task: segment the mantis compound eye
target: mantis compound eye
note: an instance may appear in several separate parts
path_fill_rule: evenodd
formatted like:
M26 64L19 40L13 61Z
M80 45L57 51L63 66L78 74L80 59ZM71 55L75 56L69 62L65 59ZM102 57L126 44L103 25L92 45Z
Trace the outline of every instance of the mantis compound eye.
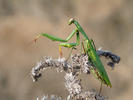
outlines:
M73 21L76 19L72 18L70 19L68 24L70 25L75 22Z

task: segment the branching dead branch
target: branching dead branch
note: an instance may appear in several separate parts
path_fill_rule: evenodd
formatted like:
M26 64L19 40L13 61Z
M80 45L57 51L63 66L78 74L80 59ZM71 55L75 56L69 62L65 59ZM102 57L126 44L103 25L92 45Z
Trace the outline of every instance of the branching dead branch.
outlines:
M60 72L64 71L67 74L64 77L65 81L65 85L69 93L69 95L67 99L70 100L72 98L76 100L107 100L107 97L101 96L95 91L94 90L92 91L83 92L82 85L81 86L81 81L78 76L79 74L83 73L90 74L90 68L95 66L92 66L88 59L88 56L84 54L76 54L72 56L71 57L70 61L65 60L65 58L62 58L54 59L50 57L46 57L41 60L41 61L37 63L35 67L32 68L31 75L34 82L39 80L38 79L41 77L42 73L42 71L48 68L55 68ZM120 61L120 57L110 52L101 50L97 50L97 54L101 57L104 56L109 62L106 64L114 68L114 65Z

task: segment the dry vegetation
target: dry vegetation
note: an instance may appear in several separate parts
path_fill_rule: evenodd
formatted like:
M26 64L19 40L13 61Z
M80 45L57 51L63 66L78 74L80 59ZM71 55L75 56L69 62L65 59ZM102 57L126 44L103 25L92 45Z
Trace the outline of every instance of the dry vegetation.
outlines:
M133 88L132 81L133 83L132 72L132 58L133 58L132 54L133 46L132 48L133 30L133 16L132 12L133 8L133 0L99 0L101 1L93 0L84 0L84 2L80 0L43 0L8 0L0 0L0 100L34 100L38 96L43 96L43 94L53 94L64 97L69 94L64 87L63 81L64 73L56 73L56 71L51 70L47 70L43 75L44 77L40 79L37 83L33 84L31 79L29 73L34 64L43 56L48 56L58 57L58 45L45 38L41 38L36 44L29 44L31 40L35 37L37 33L44 32L50 33L63 38L67 37L74 27L67 26L67 22L70 17L74 17L78 19L83 26L88 36L93 38L96 43L97 47L101 46L103 49L110 50L115 53L121 56L122 60L120 64L116 68L114 71L110 71L110 69L106 67L113 86L111 89L106 87L103 88L102 94L109 96L110 100L123 100L132 99ZM92 88L99 89L99 82L89 76L87 80L86 75L79 76L86 81L83 82L84 89L88 90ZM65 57L69 54L68 49L64 48L63 51Z

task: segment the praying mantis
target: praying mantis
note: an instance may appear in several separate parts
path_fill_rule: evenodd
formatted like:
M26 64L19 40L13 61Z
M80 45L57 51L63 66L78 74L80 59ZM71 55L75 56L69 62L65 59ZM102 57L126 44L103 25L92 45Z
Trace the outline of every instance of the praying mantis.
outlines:
M81 44L84 50L84 53L88 55L88 57L89 63L90 61L93 66L90 70L93 75L99 80L100 80L102 85L102 83L110 87L112 87L112 86L107 73L97 53L96 52L95 44L94 43L92 39L89 39L87 35L79 23L73 18L70 19L68 24L71 25L71 24L75 24L76 28L77 29L74 29L70 35L65 39L62 39L46 33L41 33L38 35L37 36L34 41L36 42L37 39L41 36L47 37L48 38L54 41L58 41L62 43L59 44L59 51L61 58L62 56L62 52L61 47L74 48L80 44L80 34L83 35L83 39L84 38L81 42L83 43ZM66 43L75 35L76 33L76 42L74 43Z

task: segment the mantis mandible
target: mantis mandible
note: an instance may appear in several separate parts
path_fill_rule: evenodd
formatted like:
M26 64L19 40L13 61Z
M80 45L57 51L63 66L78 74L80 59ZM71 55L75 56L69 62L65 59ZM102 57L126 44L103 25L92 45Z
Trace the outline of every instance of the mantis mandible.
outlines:
M92 63L93 67L91 67L91 70L90 68L92 74L99 80L100 80L102 85L102 83L110 87L112 87L111 83L108 77L108 75L98 55L97 55L95 46L93 40L89 39L85 32L78 22L74 19L72 17L69 21L69 25L74 24L75 24L76 28L66 39L62 39L46 33L41 33L36 37L34 41L35 41L41 36L47 37L48 38L54 41L58 41L62 43L59 44L59 48L60 56L62 56L61 46L69 48L73 48L79 45L80 43L80 38L79 34L80 36L79 32L80 33L83 35L84 39L85 40L83 40L81 45L83 46L84 52L85 53L88 55L88 60ZM76 42L74 43L64 43L67 42L74 36L75 33L76 35Z

